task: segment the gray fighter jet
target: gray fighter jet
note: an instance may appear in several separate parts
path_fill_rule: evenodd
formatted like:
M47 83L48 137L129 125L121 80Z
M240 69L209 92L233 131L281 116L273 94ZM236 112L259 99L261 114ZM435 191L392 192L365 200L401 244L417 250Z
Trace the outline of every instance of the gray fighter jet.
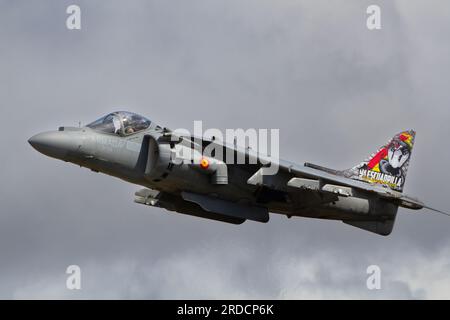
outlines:
M83 127L61 127L56 131L40 133L30 138L29 143L38 151L48 156L88 168L96 172L101 172L144 187L135 193L135 202L185 214L239 225L247 220L269 222L269 212L282 214L288 217L296 216L340 220L347 224L382 235L389 235L392 231L398 207L416 210L426 208L446 214L426 206L421 202L402 193L415 136L414 130L404 131L396 135L369 158L348 170L335 170L308 163L300 165L276 159L278 171L274 174L268 171L275 160L264 155L211 139L207 140L183 136L160 126L137 114L121 111L111 113ZM202 152L207 148L217 150L222 147L222 154L232 154L231 159L244 158L245 162L240 164L215 157L214 153L206 155ZM184 158L180 160L180 154L184 154Z

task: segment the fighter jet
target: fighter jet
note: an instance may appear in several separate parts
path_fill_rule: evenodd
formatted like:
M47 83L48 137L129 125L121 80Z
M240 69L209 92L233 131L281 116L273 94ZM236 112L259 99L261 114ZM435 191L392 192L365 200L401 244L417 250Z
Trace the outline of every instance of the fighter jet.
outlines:
M142 116L130 112L118 111L109 114L83 127L61 127L56 131L39 133L28 140L31 145L42 154L116 177L144 188L136 192L134 201L140 204L162 208L170 211L233 224L241 224L247 220L269 222L269 212L292 217L307 217L342 221L346 224L384 236L391 234L399 207L415 210L426 208L445 214L447 213L426 206L423 202L402 193L415 137L414 130L401 131L366 160L347 170L336 170L309 163L299 164L268 158L263 154L210 139L200 139L179 135L174 131L162 127ZM246 159L245 163L233 162L202 152L212 145L223 150L220 154L232 153L231 160L240 157ZM275 174L268 169L275 161L278 169ZM180 153L185 156L180 162Z

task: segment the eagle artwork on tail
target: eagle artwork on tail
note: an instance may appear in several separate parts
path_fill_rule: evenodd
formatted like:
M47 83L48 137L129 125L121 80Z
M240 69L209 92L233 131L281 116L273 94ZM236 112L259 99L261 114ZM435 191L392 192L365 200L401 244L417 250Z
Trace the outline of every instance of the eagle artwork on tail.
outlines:
M383 146L367 160L352 168L342 172L343 175L350 178L376 184L386 185L392 189L401 192L403 188L415 138L415 131L414 130L404 131L394 136L387 144Z

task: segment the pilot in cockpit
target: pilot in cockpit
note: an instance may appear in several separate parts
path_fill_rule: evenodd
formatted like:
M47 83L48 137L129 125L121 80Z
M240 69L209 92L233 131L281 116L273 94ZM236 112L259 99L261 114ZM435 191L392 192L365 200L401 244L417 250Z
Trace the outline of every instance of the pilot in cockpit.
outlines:
M131 134L135 132L134 130L132 121L130 121L130 119L126 117L123 119L124 131L126 135Z
M150 125L151 121L139 115L129 112L121 111L111 113L106 116L99 119L86 126L95 130L107 133L112 133L118 135L128 135L147 129Z

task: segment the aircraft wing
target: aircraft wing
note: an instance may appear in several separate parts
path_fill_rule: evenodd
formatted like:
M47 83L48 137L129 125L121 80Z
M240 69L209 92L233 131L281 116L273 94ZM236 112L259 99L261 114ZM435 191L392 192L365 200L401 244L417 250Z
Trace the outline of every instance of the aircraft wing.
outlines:
M425 208L435 212L450 216L450 214L426 205L422 201L391 189L388 187L356 180L343 176L324 171L329 169L324 168L308 163L300 165L285 161L279 161L279 170L289 172L293 178L287 183L291 187L297 187L301 189L307 189L325 193L334 193L340 196L351 196L351 188L370 193L375 193L380 197L401 207L409 209L418 210ZM347 187L349 188L339 188L339 186ZM264 171L264 168L259 169ZM250 178L250 183L252 182Z
M251 149L228 144L222 142L209 140L205 143L214 143L224 147L226 153L226 149L230 149L237 154L246 159L246 163L259 163L259 169L246 181L250 185L263 185L269 188L273 188L277 183L285 183L292 190L306 190L320 193L324 195L333 196L324 198L331 202L338 196L352 196L352 188L362 192L373 193L380 197L401 207L416 210L425 208L442 214L449 215L448 213L433 208L425 204L421 201L393 189L387 186L353 179L345 176L339 171L318 166L310 163L298 164L282 160L275 160L267 156L262 155ZM268 179L265 179L264 171L266 171L268 166L274 164L278 165L278 173ZM196 140L184 137L179 138L194 145ZM286 183L286 176L289 177ZM270 180L267 184L266 180Z
M394 203L401 207L416 210L425 208L436 212L450 216L450 214L426 205L421 201L415 198L394 190L386 186L378 185L356 180L338 174L338 171L321 167L310 163L305 163L302 165L282 160L277 161L280 172L286 172L293 177L286 184L290 187L319 192L326 194L333 193L340 196L351 196L351 188L370 193L375 193L381 198ZM234 148L236 152L245 152L246 159L266 163L274 162L269 157L265 157L258 154L249 149L245 150ZM248 181L249 184L255 184L257 177L263 174L265 167L261 167ZM231 146L225 144L225 147L230 148ZM339 188L339 186L346 187L348 188Z
M396 191L390 189L390 188L355 180L353 179L323 171L309 166L309 164L301 165L284 162L280 162L280 170L284 170L291 173L293 177L288 184L295 185L296 179L301 178L311 179L317 181L317 192L328 192L331 190L341 196L350 196L351 194L346 193L348 189L343 189L339 190L338 186L353 188L357 189L364 192L375 193L380 197L395 202L400 206L412 209L422 209L425 205L420 201ZM297 184L301 189L303 180L297 180ZM332 184L337 186L336 188L326 187Z

